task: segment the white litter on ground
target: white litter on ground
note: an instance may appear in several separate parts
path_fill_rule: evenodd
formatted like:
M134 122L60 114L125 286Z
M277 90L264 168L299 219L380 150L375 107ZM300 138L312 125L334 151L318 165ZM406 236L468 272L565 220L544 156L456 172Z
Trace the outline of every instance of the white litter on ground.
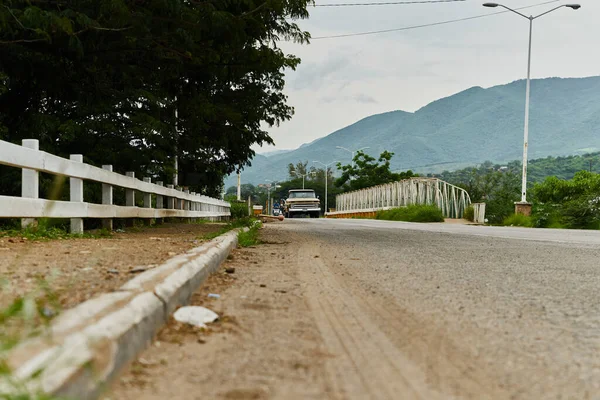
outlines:
M201 327L206 327L206 324L213 322L219 318L218 314L206 308L198 306L186 306L178 309L174 314L174 318L179 322L186 323L194 326Z

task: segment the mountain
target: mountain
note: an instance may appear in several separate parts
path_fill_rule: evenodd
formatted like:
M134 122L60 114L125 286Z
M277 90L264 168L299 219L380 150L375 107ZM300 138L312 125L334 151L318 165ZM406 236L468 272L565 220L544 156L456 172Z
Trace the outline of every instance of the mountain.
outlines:
M268 158L269 157L276 155L283 154L294 150L289 150L285 149L283 150L275 150L262 153L260 153L260 155Z
M411 170L423 173L457 169L489 160L500 163L521 158L522 153L525 80L520 80L508 84L488 88L474 87L431 103L413 113L401 111L396 111L370 116L292 151L265 157L258 155L242 173L243 182L256 184L266 180L283 180L287 178L287 164L317 160L324 162L338 160L345 164L350 162L350 153L335 148L341 146L352 149L370 146L366 153L377 157L384 149L395 153L392 163L392 170ZM582 78L552 78L533 80L531 86L530 132L529 139L529 158L590 153L600 150L600 77ZM235 184L235 179L227 179L226 187Z

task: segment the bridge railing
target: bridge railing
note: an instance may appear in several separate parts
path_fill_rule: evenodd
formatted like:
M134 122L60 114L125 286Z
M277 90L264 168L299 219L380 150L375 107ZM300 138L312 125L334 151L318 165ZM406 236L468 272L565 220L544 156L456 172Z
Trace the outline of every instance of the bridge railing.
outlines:
M17 197L0 195L0 218L22 218L22 225L26 226L35 223L35 218L71 218L71 233L83 233L83 218L94 218L103 219L103 225L112 230L112 218L140 218L144 219L180 217L185 218L217 218L230 216L230 204L224 201L176 188L171 185L164 187L162 182L151 183L151 178L136 179L133 172L128 172L124 175L113 172L111 165L104 165L100 168L83 163L83 156L75 154L66 159L39 150L39 140L27 139L22 141L22 146L0 140L0 165L22 168L21 197ZM61 176L69 178L70 202L39 198L39 172ZM102 204L84 202L83 189L84 180L102 183ZM113 204L113 187L125 188L125 206ZM137 207L135 197L136 191L143 193L143 207Z
M463 189L436 178L413 178L341 194L336 196L336 211L327 215L337 215L353 213L371 212L416 204L428 204L437 206L446 218L462 218L465 210L471 203L468 193Z

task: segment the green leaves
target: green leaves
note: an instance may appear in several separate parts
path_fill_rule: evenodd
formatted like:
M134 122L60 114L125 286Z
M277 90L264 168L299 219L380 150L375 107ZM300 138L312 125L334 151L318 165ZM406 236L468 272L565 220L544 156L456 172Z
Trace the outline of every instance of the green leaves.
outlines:
M9 28L0 31L0 131L7 140L18 142L24 138L38 138L42 149L60 154L82 153L96 165L112 163L116 171L134 170L138 176L153 176L168 183L176 154L179 160L181 182L197 192L218 193L223 176L248 163L254 155L253 144L273 143L264 125L276 125L291 118L293 111L283 93L285 69L297 67L299 58L283 53L273 41L277 37L288 37L304 42L309 35L287 20L307 17L306 0L215 0L192 2L181 0L163 1L85 0L63 3L14 0L0 7L0 26Z
M341 162L337 164L338 169L342 171L342 176L335 181L335 186L342 187L346 191L352 191L409 178L417 175L410 171L395 173L391 172L390 165L390 161L394 153L387 151L383 151L377 160L359 150L354 157L353 164L341 166Z

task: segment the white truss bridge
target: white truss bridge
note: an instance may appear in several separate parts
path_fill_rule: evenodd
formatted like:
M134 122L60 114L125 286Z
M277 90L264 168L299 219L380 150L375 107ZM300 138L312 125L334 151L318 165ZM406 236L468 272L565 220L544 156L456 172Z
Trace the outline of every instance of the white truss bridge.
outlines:
M328 216L342 216L346 214L366 213L411 205L436 205L446 218L462 218L465 210L471 203L470 195L463 189L436 178L412 178L404 180L341 194L336 196L336 207L335 211L327 213Z

